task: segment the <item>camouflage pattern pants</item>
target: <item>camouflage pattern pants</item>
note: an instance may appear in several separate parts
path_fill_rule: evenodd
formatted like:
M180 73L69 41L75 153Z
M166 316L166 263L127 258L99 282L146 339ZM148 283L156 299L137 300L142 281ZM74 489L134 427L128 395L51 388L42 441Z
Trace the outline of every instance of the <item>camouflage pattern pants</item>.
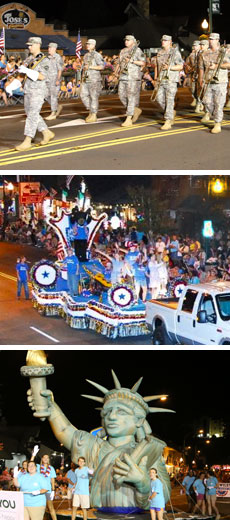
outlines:
M227 83L222 83L218 84L210 84L207 89L205 96L204 94L203 102L205 106L206 111L208 111L213 117L215 123L220 123L223 119L223 110L225 103L226 99L227 87Z
M83 82L81 83L80 96L81 99L86 108L91 112L89 113L97 113L98 109L98 106L99 102L98 102L102 87L102 83L97 81L95 82L90 81L92 82Z
M56 112L58 108L58 95L60 88L59 86L56 86L56 83L47 83L47 89L48 93L46 97L46 99L50 105L51 106L51 110L52 112Z
M177 83L168 81L166 82L161 84L158 91L156 98L156 101L160 106L164 113L164 119L167 120L173 120L174 118L174 110L175 98L177 90Z
M120 80L119 83L118 92L121 103L125 106L127 110L126 112L127 116L133 116L134 114L134 109L139 106L140 93L141 85L141 81L132 79L133 80L124 81L126 80Z
M28 93L25 93L24 98L24 106L27 118L26 119L24 135L32 138L36 136L36 131L42 132L47 129L47 126L40 114L41 109L44 102L44 93L35 89Z

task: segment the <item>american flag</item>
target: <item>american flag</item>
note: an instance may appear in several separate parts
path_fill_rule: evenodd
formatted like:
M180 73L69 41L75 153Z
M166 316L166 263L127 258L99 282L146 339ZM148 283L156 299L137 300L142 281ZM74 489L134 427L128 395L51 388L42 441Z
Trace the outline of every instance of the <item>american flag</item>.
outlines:
M5 29L3 28L0 35L0 55L3 54L4 54L5 50Z
M63 244L60 239L57 246L57 248L56 252L58 260L60 261L64 260L65 256L65 252L64 249Z
M76 46L76 55L79 59L81 55L82 44L80 34L80 29L78 32L78 36Z

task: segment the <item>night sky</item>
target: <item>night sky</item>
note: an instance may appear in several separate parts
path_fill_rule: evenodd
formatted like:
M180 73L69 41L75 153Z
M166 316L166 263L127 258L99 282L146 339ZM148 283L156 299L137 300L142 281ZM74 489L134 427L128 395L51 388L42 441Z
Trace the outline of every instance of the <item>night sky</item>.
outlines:
M114 369L123 387L131 387L140 377L145 376L138 392L143 396L157 394L168 394L169 398L164 402L157 401L150 403L150 406L163 407L175 410L177 414L154 414L148 415L148 420L155 435L167 442L183 443L184 435L192 431L194 422L203 416L215 418L221 418L230 423L229 400L229 383L226 370L228 352L207 351L208 349L201 351L193 351L189 350L157 352L144 350L136 351L112 351L108 350L92 351L57 351L51 350L47 351L48 361L55 366L55 374L49 377L48 386L54 393L55 400L68 418L76 427L87 431L100 426L100 412L96 411L97 403L84 398L79 394L102 395L99 391L86 382L86 378L96 382L110 389L115 388L110 369ZM41 437L49 440L49 445L54 441L48 422L41 423L38 419L34 418L26 402L26 392L29 386L28 381L20 376L19 371L21 366L25 364L26 350L21 351L0 351L0 356L2 392L4 400L3 407L7 421L9 425L41 425Z
M34 0L29 0L24 3L33 9L39 17L45 17L47 23L58 20L68 24L70 29L77 32L78 28L84 29L92 27L97 27L110 26L125 23L127 19L124 10L130 2L127 0L97 0L97 2L92 0L86 5L85 0L78 0L78 3L71 0L66 0L64 5L60 3L53 4L44 0L40 0L35 9ZM186 1L182 0L158 2L154 0L150 0L150 13L162 16L169 16L190 15L192 24L196 19L201 20L207 16L208 0L194 0ZM216 29L223 24L229 25L228 20L225 18L230 16L230 4L229 0L221 0L221 9L223 16L215 16L215 21ZM136 0L133 0L134 5Z

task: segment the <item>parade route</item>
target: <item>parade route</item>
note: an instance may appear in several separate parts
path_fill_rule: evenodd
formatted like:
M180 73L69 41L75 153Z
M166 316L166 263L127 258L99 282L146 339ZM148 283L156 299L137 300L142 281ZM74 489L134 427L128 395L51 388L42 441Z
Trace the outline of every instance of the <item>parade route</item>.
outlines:
M39 136L36 137L33 147L28 152L17 152L13 148L22 141L25 118L23 106L7 107L1 110L0 120L4 127L4 134L0 146L0 170L11 170L15 168L19 170L35 169L52 170L76 169L99 170L162 169L166 170L181 169L228 169L228 135L230 123L229 113L226 109L222 133L216 136L210 134L210 128L200 123L201 116L191 109L189 93L186 89L179 89L177 105L177 113L174 126L168 131L161 131L162 119L150 101L151 92L141 92L141 104L142 114L136 124L129 128L120 127L124 113L117 95L107 95L100 98L100 109L98 115L98 121L87 125L84 120L86 113L80 99L63 102L64 107L60 117L55 121L49 122L49 127L55 134L54 139L44 146L39 146ZM46 117L49 112L48 107L44 106L42 110L42 116ZM219 152L217 157L215 143Z
M41 250L30 246L8 243L1 243L1 248L0 261L1 265L0 280L0 298L1 330L0 345L49 345L54 347L58 345L95 345L100 346L111 345L133 345L147 345L151 348L151 339L150 335L137 337L109 339L90 330L78 330L70 328L62 318L49 317L49 318L42 316L33 308L31 300L25 301L23 291L20 302L16 297L16 287L17 281L15 267L17 257L22 254L25 254L31 265L36 261L42 258L45 254ZM31 290L31 284L29 286Z

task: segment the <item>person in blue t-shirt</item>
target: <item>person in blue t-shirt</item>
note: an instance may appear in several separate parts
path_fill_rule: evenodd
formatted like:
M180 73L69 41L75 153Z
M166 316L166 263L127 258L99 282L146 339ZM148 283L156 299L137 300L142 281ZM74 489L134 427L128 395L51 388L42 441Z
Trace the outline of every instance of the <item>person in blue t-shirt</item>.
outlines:
M18 488L24 493L24 520L43 520L45 512L46 506L46 502L47 484L45 479L42 475L38 473L36 465L34 461L28 461L28 473L25 474L19 473L17 466L14 470L14 485Z
M208 513L211 517L213 509L216 515L216 520L219 520L220 516L219 510L217 509L216 504L216 494L218 483L218 481L213 472L213 471L209 470L207 474L208 477L205 483L206 485L206 497L208 508Z
M65 477L68 484L67 495L67 497L69 505L69 510L73 508L71 506L72 504L72 499L73 495L74 487L77 481L77 478L75 474L76 466L74 462L71 462L71 469L67 472L66 477Z
M17 297L18 301L20 299L22 286L24 287L25 297L28 301L29 297L28 278L29 267L27 263L26 264L26 259L23 255L23 257L21 257L19 263L18 261L16 265L17 277Z
M161 481L159 479L157 475L157 471L155 468L151 468L150 471L150 481L151 493L149 497L150 504L150 508L151 520L156 520L156 516L158 520L162 520L165 507L165 501L163 491L163 485Z
M191 493L193 490L192 486L196 478L194 474L193 470L190 470L188 474L184 477L182 484L183 487L185 488L186 496L188 504L188 511L190 514L194 506L194 502Z
M74 488L72 516L72 520L75 520L76 516L76 512L79 507L81 507L83 514L83 520L87 520L87 511L90 507L89 492L89 479L91 474L93 476L94 470L87 467L84 457L79 457L78 462L79 467L75 471L76 478L77 480L76 484Z
M193 515L198 509L199 513L201 511L204 516L205 512L205 486L204 481L205 477L205 473L201 472L199 476L199 478L194 481L193 488L196 494L196 498L197 502L193 510Z
M68 251L68 256L66 256L62 263L64 265L67 267L67 278L68 288L72 297L73 297L79 294L79 282L80 278L79 271L79 261L78 259L71 248L69 248Z

